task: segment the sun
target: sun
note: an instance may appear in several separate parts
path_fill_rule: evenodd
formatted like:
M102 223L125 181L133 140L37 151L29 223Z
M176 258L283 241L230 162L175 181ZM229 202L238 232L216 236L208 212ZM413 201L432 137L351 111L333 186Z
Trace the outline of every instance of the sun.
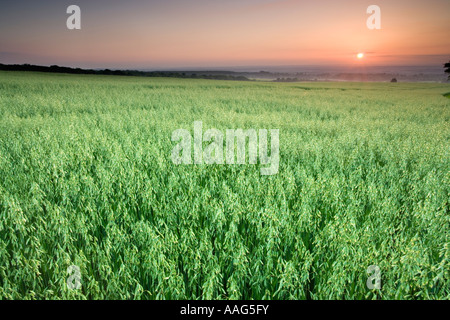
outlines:
M364 58L364 53L358 53L357 56L358 59L360 59Z

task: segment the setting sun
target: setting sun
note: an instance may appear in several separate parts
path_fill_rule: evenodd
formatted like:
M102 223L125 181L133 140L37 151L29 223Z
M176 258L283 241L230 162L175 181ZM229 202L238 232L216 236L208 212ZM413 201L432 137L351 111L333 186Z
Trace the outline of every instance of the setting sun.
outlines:
M358 53L357 56L358 59L360 59L364 58L364 53Z

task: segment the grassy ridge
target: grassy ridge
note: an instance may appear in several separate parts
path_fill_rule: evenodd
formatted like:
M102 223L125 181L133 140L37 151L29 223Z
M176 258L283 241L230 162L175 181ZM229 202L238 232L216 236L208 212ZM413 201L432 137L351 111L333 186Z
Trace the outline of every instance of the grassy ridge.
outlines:
M443 95L450 87L444 84L306 83L268 83L47 74L0 72L0 299L120 298L149 299L444 299L450 298L449 128L450 102ZM171 132L180 128L192 129L195 120L203 121L203 127L224 130L230 128L280 129L280 168L277 176L260 176L259 166L175 166L170 159L172 149ZM378 264L382 273L382 289L370 291L366 288L367 267ZM80 266L82 275L82 290L67 290L67 269L71 265Z

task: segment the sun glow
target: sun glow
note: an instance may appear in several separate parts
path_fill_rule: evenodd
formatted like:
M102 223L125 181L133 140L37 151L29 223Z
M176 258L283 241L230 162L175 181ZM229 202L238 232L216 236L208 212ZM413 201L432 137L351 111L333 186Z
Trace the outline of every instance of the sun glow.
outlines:
M358 59L360 59L364 58L364 53L358 53L357 56Z

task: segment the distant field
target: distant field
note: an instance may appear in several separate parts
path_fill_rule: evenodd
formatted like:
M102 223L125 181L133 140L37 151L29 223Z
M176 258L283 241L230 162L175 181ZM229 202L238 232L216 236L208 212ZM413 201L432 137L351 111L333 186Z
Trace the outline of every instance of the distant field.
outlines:
M450 91L449 84L367 83L284 83L223 81L0 72L0 299L436 299L450 299L450 223L449 200L450 172L450 100L442 95ZM280 129L280 167L277 176L260 176L259 165L173 165L171 158L172 147L171 132L182 127L192 131L194 121L202 121L204 128L229 129L233 128ZM381 269L382 290L367 289L367 267L376 265ZM69 290L67 268L72 265L80 266L82 286L81 290Z

